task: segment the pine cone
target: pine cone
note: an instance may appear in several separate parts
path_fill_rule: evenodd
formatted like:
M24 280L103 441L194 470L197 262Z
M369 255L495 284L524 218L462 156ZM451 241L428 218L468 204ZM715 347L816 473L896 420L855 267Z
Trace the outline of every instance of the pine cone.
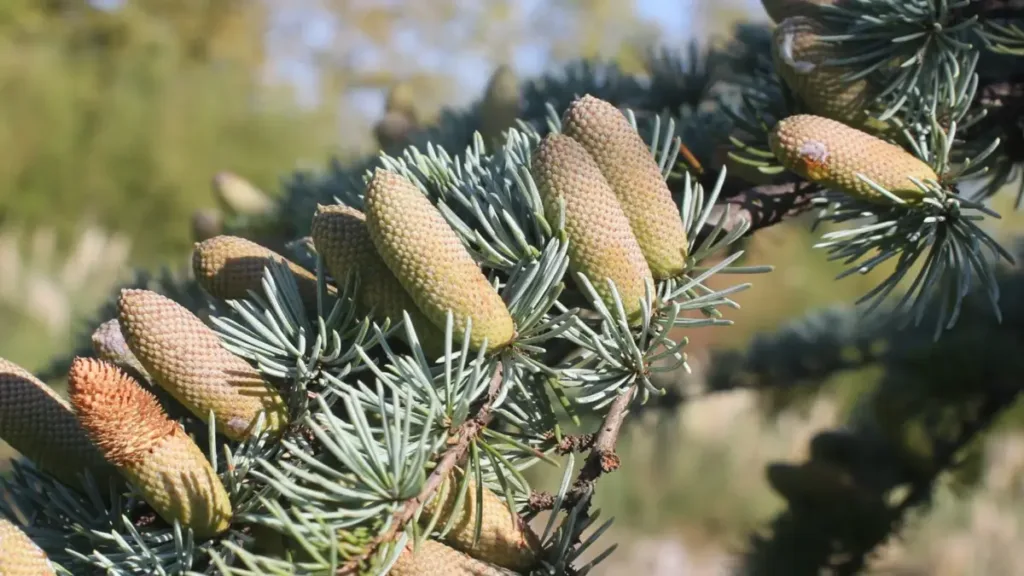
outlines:
M263 216L273 212L275 208L275 203L271 198L248 181L240 176L228 171L221 171L214 176L212 183L215 198L223 209L229 214L247 216Z
M246 299L250 290L262 295L262 280L265 267L272 261L285 264L293 274L305 307L309 310L317 310L317 279L315 275L273 251L247 239L233 236L222 235L195 244L192 262L194 274L198 282L210 295L223 300ZM336 294L334 287L329 286L327 292L332 295Z
M632 323L639 324L641 320L641 302L645 295L645 281L653 282L652 274L628 219L608 182L584 147L569 136L553 133L545 137L533 154L533 174L542 198L547 219L557 221L559 210L558 199L565 201L565 230L568 237L570 266L574 271L585 275L608 306L614 311L614 302L605 279L612 279L620 296L625 312Z
M522 104L520 91L519 80L513 69L506 65L501 65L494 72L489 80L479 111L480 127L480 132L485 144L494 149L502 145L504 133L515 126L520 113Z
M227 492L203 453L179 425L167 417L156 398L147 392L133 379L114 365L97 359L75 358L69 373L70 397L83 427L108 460L113 463L161 517L170 524L176 520L202 538L213 536L227 530L232 516L232 509Z
M0 437L42 470L71 486L82 486L77 475L87 468L101 486L116 474L82 428L67 401L29 372L11 362L0 358Z
M763 7L771 19L776 23L781 22L785 19L794 16L814 16L818 14L819 7L823 6L836 4L836 0L762 0Z
M124 338L120 324L116 318L103 322L90 336L93 348L98 357L126 369L136 372L139 376L148 380L150 376L132 352Z
M17 526L6 518L0 517L0 576L50 576L56 574L55 570L44 552Z
M624 114L609 102L587 95L571 103L564 116L563 132L581 144L600 169L602 174L614 192L636 238L655 279L666 279L680 275L685 270L688 251L688 242L679 207L675 203L658 166L647 145L633 128Z
M367 227L378 253L424 314L441 330L445 326L447 313L450 309L453 315L454 339L460 342L468 321L472 317L470 349L479 349L486 337L489 350L496 350L510 343L515 335L514 322L501 297L490 283L440 212L415 185L398 174L378 169L371 180L365 195Z
M409 544L403 550L389 572L389 576L515 576L511 572L485 563L434 540L425 540L414 553Z
M474 546L474 539L477 517L477 490L474 482L471 478L458 516L443 539L447 544L480 560L512 570L522 571L531 568L536 562L541 546L539 539L532 529L508 508L506 501L487 488L483 489L480 535L479 541ZM447 524L453 513L458 496L462 473L455 472L443 483L436 496L425 504L419 520L425 522L432 518L436 510L441 509L439 520L435 526L439 529Z
M354 273L358 274L360 283L358 298L363 314L374 310L374 316L381 321L390 317L392 324L401 321L403 310L407 311L421 343L431 356L443 355L444 335L430 320L426 318L377 252L367 227L365 215L356 209L340 205L319 206L313 218L311 232L316 249L336 282L343 282L348 275Z
M855 127L863 127L869 119L868 106L877 97L870 82L865 78L844 82L841 78L849 72L848 68L823 65L827 60L841 56L834 44L822 42L819 38L830 33L824 24L806 17L798 16L784 19L773 32L772 55L775 69L786 84L805 106L809 113L837 120Z
M250 434L252 425L261 410L266 411L265 430L272 433L281 429L287 424L286 406L278 392L247 362L224 348L217 334L187 309L166 297L148 290L123 289L118 302L120 324L129 347L157 384L204 422L208 421L208 410L213 410L219 432L234 440L244 439Z
M909 203L920 201L924 194L909 178L914 177L920 180L939 179L931 167L902 148L831 119L810 115L795 115L779 121L768 138L774 154L786 168L806 179L866 201L885 202L886 198L857 177L858 172Z

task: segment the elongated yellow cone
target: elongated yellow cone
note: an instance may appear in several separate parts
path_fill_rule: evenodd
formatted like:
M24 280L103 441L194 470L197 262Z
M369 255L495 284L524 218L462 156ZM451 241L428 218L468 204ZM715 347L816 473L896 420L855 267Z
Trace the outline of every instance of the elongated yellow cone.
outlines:
M808 180L865 201L887 202L885 197L857 177L858 172L910 204L919 201L925 193L913 183L911 176L923 181L928 179L937 180L937 175L930 166L900 147L831 119L810 115L794 115L778 122L769 137L771 149L781 163L788 169Z
M232 515L232 509L227 492L200 449L177 423L168 418L155 397L146 391L133 379L114 365L96 359L76 358L69 373L70 396L81 423L108 460L113 463L161 517L169 523L179 521L183 527L192 529L198 537L209 537L220 533L228 528Z
M479 349L486 337L489 350L496 350L510 343L515 335L514 322L504 302L440 212L412 182L395 173L378 169L370 181L365 197L365 211L367 228L379 255L426 317L440 329L445 326L447 313L451 310L454 321L454 334L459 343L468 321L472 317L470 348Z
M515 127L522 105L519 80L514 70L507 65L500 65L494 72L489 80L479 109L480 125L480 132L485 142L493 149L502 145L504 133L511 128Z
M587 95L573 102L565 112L562 132L580 143L597 165L616 196L655 279L666 279L680 275L685 270L688 251L688 240L679 209L674 202L668 187L648 146L633 128L624 114L609 102Z
M641 302L645 295L645 282L653 282L653 277L640 245L616 196L596 163L583 146L567 135L554 133L547 135L534 152L533 175L539 189L547 217L551 222L558 221L559 199L565 202L565 229L569 242L568 251L571 269L586 276L610 309L614 311L614 302L606 278L614 282L629 320L635 324L641 321Z
M401 321L403 311L407 312L413 324L420 342L431 355L442 354L444 333L427 318L423 314L414 301L377 252L367 227L365 215L354 208L340 205L318 206L312 222L311 233L316 250L323 258L326 266L336 282L343 282L348 275L357 273L360 283L358 298L360 307L364 313L374 310L374 316L381 321L389 317L393 323Z
M515 573L483 562L434 540L425 540L417 550L413 551L410 545L405 548L389 572L389 576L515 576Z
M482 492L483 498L479 501L474 481L470 479L465 498L451 529L443 538L447 544L476 558L498 566L514 570L527 570L535 564L540 550L539 539L530 527L517 516L513 516L504 499L485 487ZM421 520L426 522L440 508L438 528L443 527L456 512L455 507L459 491L461 473L453 473L443 484L436 497L427 502L422 511ZM480 538L474 546L474 540L478 507L481 508Z
M129 347L157 384L204 422L208 421L208 411L213 410L218 431L235 441L248 437L260 411L266 411L265 432L276 432L288 423L286 407L278 391L244 360L224 348L217 334L187 309L166 297L148 290L126 289L121 292L118 303L120 324Z
M5 518L0 517L0 576L51 576L56 574L55 570L44 552L16 525Z
M13 363L0 358L0 438L31 461L40 469L71 486L79 487L78 474L87 469L91 471L95 479L104 483L116 474L79 424L68 402L28 371Z

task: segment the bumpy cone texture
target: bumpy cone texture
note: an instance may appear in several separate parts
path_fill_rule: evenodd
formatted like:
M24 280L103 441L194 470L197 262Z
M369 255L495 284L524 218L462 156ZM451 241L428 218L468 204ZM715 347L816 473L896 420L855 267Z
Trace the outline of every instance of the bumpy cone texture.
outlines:
M625 117L613 104L587 94L572 103L564 114L563 133L580 143L597 165L618 199L655 279L664 279L678 276L685 270L688 242L680 212L674 201L657 164L647 145Z
M797 16L783 20L773 32L772 56L776 71L790 89L806 107L807 112L841 121L852 126L861 127L869 120L867 105L876 98L871 83L863 78L847 82L840 79L851 70L843 67L825 66L827 60L842 57L835 44L822 42L819 37L830 33L822 23L807 17Z
M539 539L532 529L516 515L514 518L504 499L485 487L482 492L482 502L479 502L475 482L470 480L465 497L451 528L442 538L447 544L480 560L502 567L519 571L527 570L535 564L541 547ZM454 473L443 483L436 496L424 505L420 519L427 522L439 508L441 509L437 528L444 527L455 512L455 505L458 498L461 473ZM474 546L474 539L478 505L482 509L481 516L480 537Z
M156 398L145 390L133 379L114 365L100 360L76 357L69 372L70 397L82 424L96 445L162 518L169 523L177 521L201 538L219 534L228 528L233 513L227 492L203 453L179 425L167 417Z
M269 196L242 177L229 171L221 171L215 175L212 181L212 186L216 200L227 213L245 216L260 216L268 214L275 210L275 203Z
M228 235L221 235L195 244L193 253L192 266L197 282L215 298L227 300L248 298L248 289L258 294L264 293L261 284L265 267L272 262L284 263L294 275L302 300L307 309L315 310L317 305L317 280L315 275L273 251L247 239ZM333 294L335 289L329 286L328 293Z
M249 436L260 410L266 411L265 431L276 432L287 424L286 407L279 393L249 364L223 347L217 334L187 309L166 297L148 290L123 289L118 300L120 324L129 347L157 384L204 422L208 421L208 411L213 410L218 431L235 441Z
M520 113L522 104L519 80L514 70L507 65L501 65L494 72L489 81L479 110L480 124L480 133L486 143L494 149L503 144L503 134L508 130L516 126L516 121Z
M794 16L814 16L820 13L820 7L823 6L836 4L836 0L762 0L763 7L771 19L777 23L781 22L785 19Z
M90 439L76 418L69 403L31 373L10 361L0 358L0 438L35 464L39 468L71 486L81 486L77 476L87 468L101 485L116 474Z
M57 574L55 570L44 552L17 526L5 518L0 517L0 576L49 576Z
M453 314L454 337L459 343L469 320L473 318L469 347L478 350L486 337L488 350L494 350L509 344L515 336L514 322L502 299L439 211L413 183L398 174L378 169L371 180L365 194L366 224L378 253L427 318L443 331L449 309Z
M514 576L512 572L488 564L434 540L425 540L414 553L411 544L406 546L389 572L389 576Z
M889 191L911 204L920 200L925 194L909 178L938 180L937 176L930 166L900 147L831 119L810 115L795 115L778 122L769 137L770 145L774 154L785 167L806 179L866 201L885 202L886 198L857 177L858 172Z
M409 294L377 253L366 224L365 215L357 209L340 205L320 206L312 219L311 233L316 250L323 258L326 266L336 282L342 282L350 274L357 274L360 282L358 297L363 313L373 310L375 317L382 321L390 317L392 324L401 321L403 310L407 312L416 331L418 339L430 354L443 354L443 332L423 315Z
M629 321L640 323L642 310L640 302L645 296L645 282L653 282L653 277L640 245L614 192L595 162L582 145L567 135L553 133L544 138L533 154L533 176L539 188L547 218L554 223L558 220L560 198L565 201L565 229L569 242L570 269L586 276L610 309L614 311L614 302L605 279L614 281Z

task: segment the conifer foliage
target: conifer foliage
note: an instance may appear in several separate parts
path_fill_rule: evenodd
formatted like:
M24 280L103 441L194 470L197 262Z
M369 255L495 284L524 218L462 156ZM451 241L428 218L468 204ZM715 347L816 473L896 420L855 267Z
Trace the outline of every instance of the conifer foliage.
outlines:
M0 364L0 435L26 448L11 477L2 481L0 551L12 546L15 566L67 574L467 574L583 575L615 550L591 497L620 464L614 450L619 432L660 388L653 375L687 368L687 333L729 323L733 294L752 287L743 277L771 269L739 266L741 238L814 207L833 228L819 244L853 274L887 265L893 272L863 298L854 318L884 308L886 320L934 346L1003 315L999 266L1013 257L983 229L996 215L984 201L1018 174L1019 100L1007 71L1024 50L1023 13L998 1L765 0L778 27L740 26L724 51L652 52L646 76L628 76L609 63L579 62L557 74L523 82L518 96L492 90L469 109L445 111L435 126L410 129L403 148L317 174L295 173L279 203L225 223L226 233L196 243L191 271L139 279L115 294L74 358L55 360L54 371L69 381L70 401L48 394L39 378L8 362ZM976 391L975 407L921 466L879 480L856 472L898 466L907 452L878 446L901 435L891 425L817 438L808 464L771 467L767 478L792 506L774 525L776 540L753 540L748 570L760 574L854 573L893 530L907 507L923 503L929 484L1016 394L1001 385ZM751 384L763 359L753 354L710 381L716 390ZM561 482L534 487L524 471L534 466L562 467ZM903 508L887 508L886 492L909 482L913 486ZM845 344L876 335L846 315ZM269 231L284 239L288 253L259 244ZM516 123L491 115L517 109Z

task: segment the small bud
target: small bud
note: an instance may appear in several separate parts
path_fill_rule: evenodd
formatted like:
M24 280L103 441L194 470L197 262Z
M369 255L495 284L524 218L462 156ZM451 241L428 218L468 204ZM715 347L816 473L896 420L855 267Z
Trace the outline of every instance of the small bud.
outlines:
M119 320L126 340L133 353L157 384L204 422L208 421L208 411L213 410L218 431L233 440L241 440L249 436L260 411L266 411L264 431L276 432L288 424L286 406L277 390L262 378L259 372L245 361L224 348L217 334L186 308L164 296L148 290L123 289L118 302Z
M51 576L56 574L55 570L43 550L16 525L5 518L0 517L0 576Z
M12 447L34 463L37 468L52 475L66 484L77 487L81 485L77 475L88 468L98 482L105 482L116 474L82 428L67 401L28 371L13 363L0 358L0 437Z
M216 535L227 529L232 516L232 509L227 492L203 453L179 425L167 417L156 398L145 390L133 379L114 365L95 359L75 358L69 373L70 396L82 425L105 456L140 493L165 522L172 523L176 520L202 538Z

